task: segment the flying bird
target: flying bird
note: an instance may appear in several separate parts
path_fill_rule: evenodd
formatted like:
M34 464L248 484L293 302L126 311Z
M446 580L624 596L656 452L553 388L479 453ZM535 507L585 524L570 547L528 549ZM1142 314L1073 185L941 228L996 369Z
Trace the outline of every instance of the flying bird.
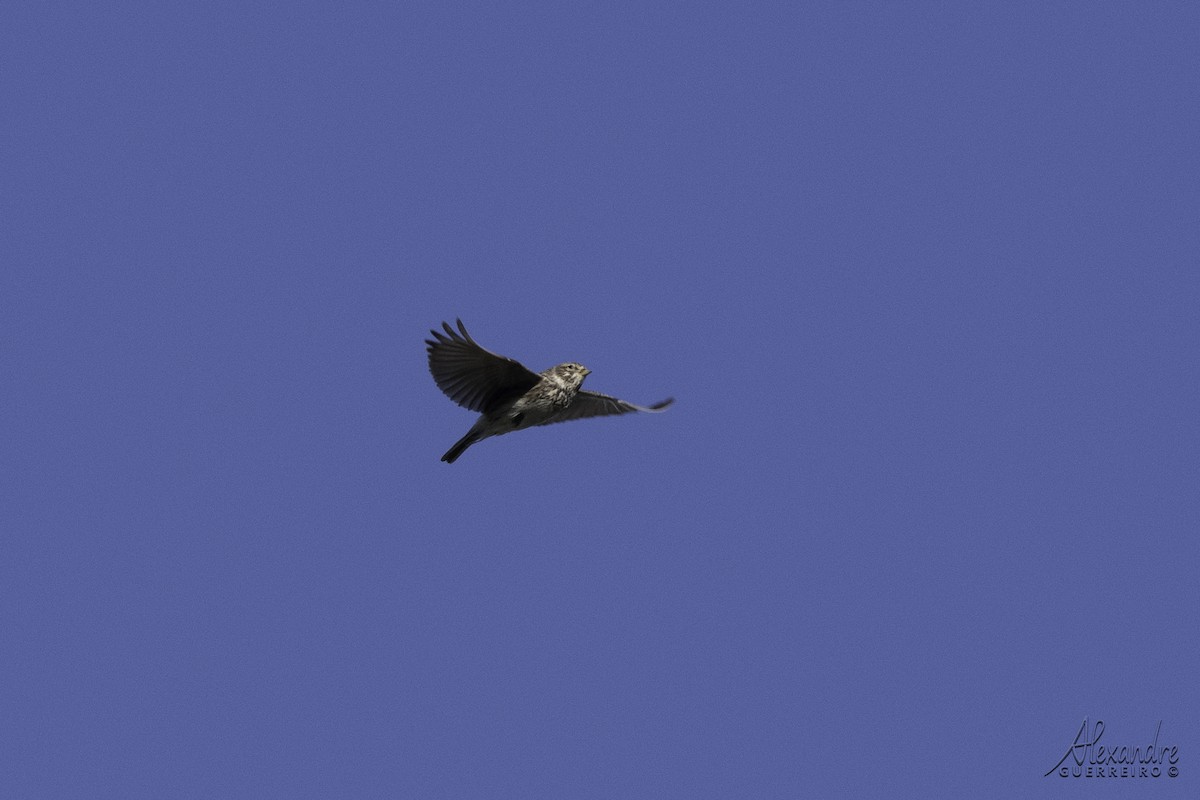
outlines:
M578 363L565 362L536 374L515 360L488 351L475 342L459 318L456 330L443 321L444 332L431 330L433 339L427 340L429 367L436 384L454 403L482 414L469 431L442 456L441 461L452 463L470 446L486 438L536 426L596 416L663 411L674 402L671 398L647 407L635 405L614 397L580 389L582 382L591 371Z

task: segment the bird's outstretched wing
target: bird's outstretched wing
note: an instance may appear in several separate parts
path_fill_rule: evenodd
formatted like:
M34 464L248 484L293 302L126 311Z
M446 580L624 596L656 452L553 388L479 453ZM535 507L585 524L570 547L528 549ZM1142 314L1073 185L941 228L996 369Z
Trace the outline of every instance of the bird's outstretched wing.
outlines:
M580 390L567 408L562 412L554 416L549 422L554 423L597 416L616 415L637 412L659 412L667 409L675 400L670 398L650 406L640 406L606 395L584 390Z
M432 329L433 340L426 340L430 371L438 387L454 402L473 411L486 413L524 394L540 381L540 377L515 360L492 353L479 346L471 337L459 318L456 331L447 323L443 322L444 334Z

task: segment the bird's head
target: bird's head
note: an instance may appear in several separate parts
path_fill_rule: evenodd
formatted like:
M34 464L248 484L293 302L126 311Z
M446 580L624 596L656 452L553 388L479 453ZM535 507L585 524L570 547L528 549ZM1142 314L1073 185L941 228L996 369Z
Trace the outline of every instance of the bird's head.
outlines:
M580 364L572 362L568 362L555 366L554 372L565 384L577 387L582 384L585 377L590 374L590 370Z

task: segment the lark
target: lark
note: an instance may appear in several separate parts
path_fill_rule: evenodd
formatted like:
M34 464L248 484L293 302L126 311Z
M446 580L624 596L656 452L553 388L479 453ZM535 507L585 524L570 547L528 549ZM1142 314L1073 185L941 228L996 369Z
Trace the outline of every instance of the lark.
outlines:
M543 425L596 416L663 411L673 403L673 397L650 406L640 406L606 395L581 389L590 370L578 363L568 361L536 374L517 361L488 351L475 342L459 318L456 330L443 321L444 332L431 330L433 339L427 340L429 367L436 384L454 403L481 414L469 431L442 456L441 461L452 463L469 447L487 438Z

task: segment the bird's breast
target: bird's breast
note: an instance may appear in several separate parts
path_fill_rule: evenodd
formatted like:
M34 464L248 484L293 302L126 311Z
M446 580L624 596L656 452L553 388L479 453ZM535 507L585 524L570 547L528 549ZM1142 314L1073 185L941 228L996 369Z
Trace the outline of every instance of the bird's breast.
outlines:
M550 400L552 405L559 410L566 408L572 401L577 393L577 388L566 386L562 386L555 389L551 394Z

